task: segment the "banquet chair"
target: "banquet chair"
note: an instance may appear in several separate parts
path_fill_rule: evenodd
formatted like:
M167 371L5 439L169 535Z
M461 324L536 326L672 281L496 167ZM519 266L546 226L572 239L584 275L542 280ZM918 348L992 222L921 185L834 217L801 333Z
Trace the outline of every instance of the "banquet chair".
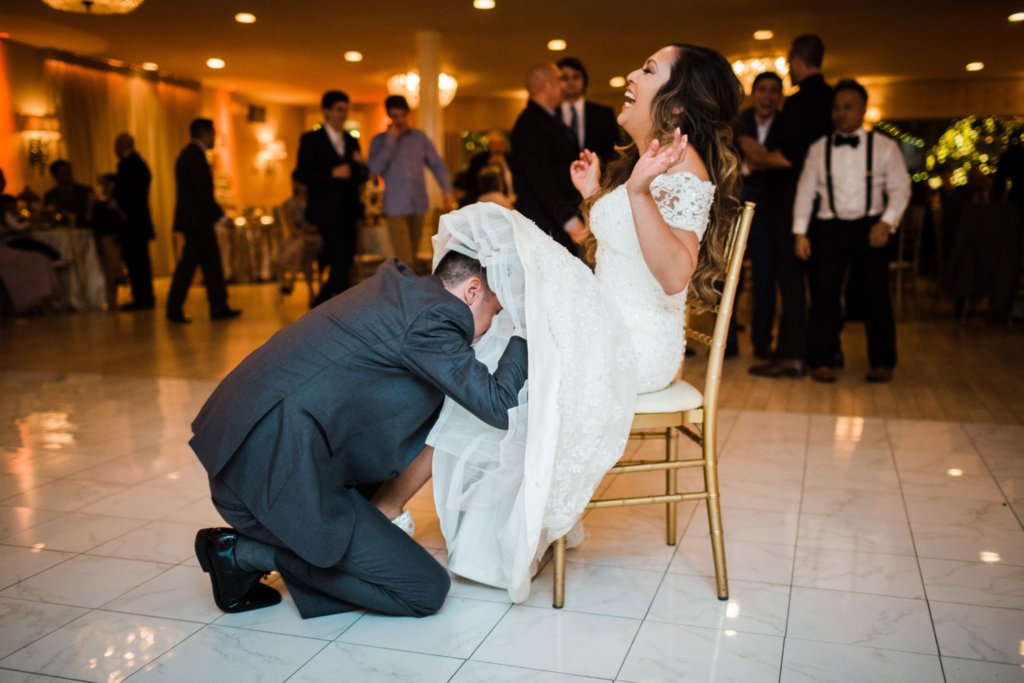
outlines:
M895 309L897 317L902 317L905 289L909 289L910 294L909 311L912 316L916 305L917 279L920 272L920 256L926 207L922 206L911 206L906 211L897 234L896 257L889 264L890 274L894 276L895 296Z
M677 504L684 501L705 500L707 507L718 598L728 600L728 590L717 473L717 451L718 401L727 335L755 204L746 201L728 236L726 275L719 302L714 310L712 334L690 327L694 317L688 316L687 338L710 347L703 392L680 378L664 390L638 395L630 437L636 439L660 438L665 440L665 458L648 460L620 460L607 474L622 474L657 471L665 471L665 493L617 498L593 498L585 509L593 509L655 504L666 504L666 544L676 544ZM554 542L553 608L563 608L565 596L566 536ZM700 467L703 471L703 488L697 491L679 492L677 477L679 469ZM680 459L680 435L684 435L700 446L700 458Z

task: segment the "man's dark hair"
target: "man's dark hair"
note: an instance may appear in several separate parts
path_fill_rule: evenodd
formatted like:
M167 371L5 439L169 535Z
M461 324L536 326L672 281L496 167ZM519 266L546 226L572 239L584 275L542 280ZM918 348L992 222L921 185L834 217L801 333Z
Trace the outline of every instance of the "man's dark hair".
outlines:
M193 139L197 139L202 135L206 133L210 133L214 131L214 124L212 120L207 118L197 118L190 123L189 130L190 135Z
M490 291L486 277L486 270L477 260L453 250L448 252L441 260L434 272L446 288L453 288L471 277L479 277L487 290Z
M581 73L583 79L584 91L588 88L589 82L589 76L587 71L583 64L578 58L569 56L560 59L556 64L559 69L566 68L566 67L572 69Z
M782 78L776 73L772 71L766 71L758 74L755 78L752 85L751 92L755 90L760 82L767 80L770 80L776 82L781 90L784 90Z
M384 104L385 110L398 109L409 111L410 107L405 97L400 95L391 95L386 98Z
M331 90L324 93L321 99L321 109L326 110L332 108L336 103L341 102L347 103L350 101L349 97L345 92L338 90Z
M804 34L797 37L793 40L789 55L791 60L794 57L799 57L806 65L811 67L820 68L823 62L825 51L825 46L821 38L815 34Z
M70 162L64 159L58 159L50 164L49 168L49 172L52 177L56 179L58 173L62 168L67 167L69 170L71 167Z
M502 170L500 166L496 165L487 165L480 170L477 177L478 188L481 195L486 193L502 191Z
M860 95L866 105L868 101L868 94L866 88L854 79L842 79L834 87L833 99L840 91L853 91Z

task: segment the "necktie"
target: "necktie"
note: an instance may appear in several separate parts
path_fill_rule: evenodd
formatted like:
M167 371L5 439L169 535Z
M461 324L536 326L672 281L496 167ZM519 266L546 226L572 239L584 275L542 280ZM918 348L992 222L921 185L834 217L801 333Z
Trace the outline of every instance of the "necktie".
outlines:
M846 136L836 134L834 142L834 146L837 148L847 145L854 149L858 147L860 139L859 136Z
M578 146L582 149L583 145L583 137L580 130L578 113L576 107L571 105L570 108L570 127L576 140Z

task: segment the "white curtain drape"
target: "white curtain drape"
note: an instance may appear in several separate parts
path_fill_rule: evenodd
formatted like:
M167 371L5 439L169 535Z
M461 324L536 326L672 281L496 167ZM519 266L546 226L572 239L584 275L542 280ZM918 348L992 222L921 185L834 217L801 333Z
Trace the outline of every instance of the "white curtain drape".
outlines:
M114 140L119 133L127 132L135 138L136 148L149 165L153 175L150 200L157 237L151 253L155 274L168 274L173 266L171 227L175 194L173 168L175 158L188 139L188 124L200 112L200 93L198 89L165 83L141 76L131 76L50 59L45 62L45 75L52 105L60 124L62 153L72 163L77 182L95 186L99 175L116 170L117 159L114 153Z

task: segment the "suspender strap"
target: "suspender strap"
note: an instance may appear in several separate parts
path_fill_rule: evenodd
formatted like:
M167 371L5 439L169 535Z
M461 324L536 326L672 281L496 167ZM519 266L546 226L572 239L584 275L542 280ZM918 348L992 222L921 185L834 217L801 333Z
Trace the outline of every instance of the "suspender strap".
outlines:
M832 172L832 150L834 143L834 134L829 134L826 146L825 157L826 182L829 207L834 218L838 218L835 205Z
M866 147L866 201L865 216L869 216L872 208L873 152L873 130L867 132Z

